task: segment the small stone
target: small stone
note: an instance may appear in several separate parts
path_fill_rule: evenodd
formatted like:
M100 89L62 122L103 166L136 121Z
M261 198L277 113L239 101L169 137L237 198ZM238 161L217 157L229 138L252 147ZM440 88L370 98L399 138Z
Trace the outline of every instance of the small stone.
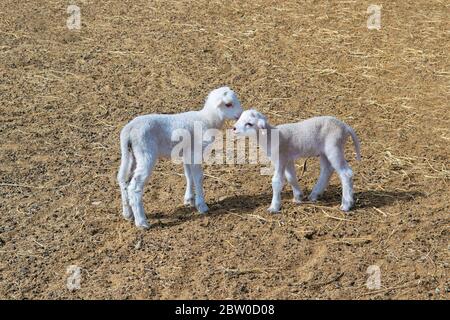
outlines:
M305 232L304 237L309 240L312 240L314 235L315 235L316 231L314 230L309 230Z
M244 284L239 287L239 291L242 293L249 293L249 290L245 284Z
M210 223L208 218L207 220L200 223L200 226L204 227L208 227Z
M142 247L142 240L140 240L142 239L138 240L134 247L137 251L138 250Z

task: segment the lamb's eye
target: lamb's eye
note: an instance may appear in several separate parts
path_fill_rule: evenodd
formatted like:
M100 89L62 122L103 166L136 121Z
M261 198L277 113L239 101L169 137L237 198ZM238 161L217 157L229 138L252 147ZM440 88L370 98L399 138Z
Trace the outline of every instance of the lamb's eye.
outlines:
M231 108L233 105L231 102L230 103L226 103L225 105L227 108Z
M251 123L246 123L246 126L252 127L254 125Z

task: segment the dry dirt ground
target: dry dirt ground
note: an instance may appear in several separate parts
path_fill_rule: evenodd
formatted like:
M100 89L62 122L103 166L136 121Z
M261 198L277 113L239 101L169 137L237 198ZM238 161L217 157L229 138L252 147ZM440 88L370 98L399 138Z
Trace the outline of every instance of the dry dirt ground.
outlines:
M74 2L81 8L82 30L69 31L66 25L68 1L0 1L0 299L89 299L246 298L291 299L449 299L449 141L449 7L447 1L377 1L382 7L381 30L367 30L367 1L218 1L110 1L78 0ZM237 91L245 108L255 107L266 113L274 124L320 115L335 115L355 128L362 142L363 162L355 162L350 142L346 153L355 173L356 208L347 215L339 212L340 185L335 175L325 197L317 204L294 205L286 188L282 214L272 215L266 212L271 196L270 176L259 176L260 165L206 166L205 190L211 212L203 217L182 205L185 184L181 167L166 161L159 162L143 197L151 229L143 232L121 218L120 194L115 178L120 159L118 134L122 126L137 115L156 112L171 113L200 108L207 92L226 83ZM318 160L310 159L300 182L307 194L318 176ZM72 292L66 288L69 265L81 266L81 288ZM366 285L368 268L374 264L380 268L382 288L369 290ZM304 162L298 161L299 176Z

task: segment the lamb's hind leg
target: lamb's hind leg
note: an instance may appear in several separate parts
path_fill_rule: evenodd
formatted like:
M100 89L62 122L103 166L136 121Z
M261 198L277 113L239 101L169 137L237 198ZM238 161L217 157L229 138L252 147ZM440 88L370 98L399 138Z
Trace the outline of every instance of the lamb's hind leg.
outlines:
M334 170L330 163L325 155L321 155L320 158L320 174L317 182L308 198L309 200L313 202L317 201L318 197L320 197L328 186L330 178Z
M156 153L145 153L135 152L136 166L133 176L128 187L128 191L129 201L134 215L135 221L135 225L140 228L148 229L149 227L146 217L142 200L143 193L144 187L150 176L156 161Z
M353 173L344 156L344 152L343 148L337 147L327 154L327 157L331 164L338 174L342 184L342 202L340 207L342 211L349 211L354 204L353 195L353 181L352 179Z
M298 183L297 177L296 174L295 165L294 161L289 161L286 166L285 171L285 176L288 182L292 187L293 191L293 202L296 203L301 203L302 197L302 192Z
M195 201L194 196L195 198L194 191L194 182L192 174L191 166L188 164L184 164L184 171L186 179L186 191L184 197L184 204L187 206L194 207L195 205Z
M128 162L122 160L118 175L118 180L120 188L121 193L122 205L122 214L125 219L131 221L133 218L133 214L132 209L129 203L128 191L127 190L130 179L133 173L135 164L134 157L131 153L129 156L130 158Z

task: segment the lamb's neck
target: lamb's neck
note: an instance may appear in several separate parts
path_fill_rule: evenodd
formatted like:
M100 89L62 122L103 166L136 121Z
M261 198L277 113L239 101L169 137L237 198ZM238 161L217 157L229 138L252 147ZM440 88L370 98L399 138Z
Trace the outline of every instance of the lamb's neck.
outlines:
M266 139L260 139L264 136L262 136L262 132L260 130L258 137L258 142L261 148L265 151L266 155L270 158L272 154L272 147L274 147L278 149L279 143L279 133L276 127L270 126L272 125L267 125L267 128L265 134Z
M208 108L203 108L200 112L205 120L208 127L209 128L213 128L220 129L223 127L225 120L222 116L213 110L211 110Z

